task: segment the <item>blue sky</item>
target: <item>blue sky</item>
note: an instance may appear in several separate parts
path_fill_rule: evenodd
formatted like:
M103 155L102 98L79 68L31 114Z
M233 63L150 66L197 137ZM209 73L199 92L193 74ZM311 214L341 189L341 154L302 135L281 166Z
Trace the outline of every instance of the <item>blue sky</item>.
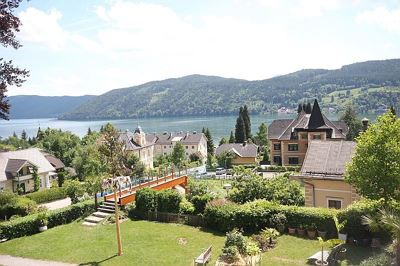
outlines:
M18 50L0 48L2 57L14 60L17 65L32 71L28 80L21 88L10 88L9 94L68 95L101 94L112 89L136 85L149 81L194 74L215 75L253 80L267 78L307 68L323 68L334 69L350 63L379 59L400 58L400 1L360 0L207 0L191 1L185 0L149 1L108 0L104 1L84 0L36 0L23 3L17 11L23 25L18 36L24 46Z

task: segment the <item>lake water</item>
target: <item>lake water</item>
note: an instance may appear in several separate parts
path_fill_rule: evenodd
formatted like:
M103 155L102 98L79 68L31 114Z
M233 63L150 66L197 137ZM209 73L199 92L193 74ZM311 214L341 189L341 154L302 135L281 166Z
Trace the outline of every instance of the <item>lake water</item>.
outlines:
M89 127L97 132L104 123L110 122L119 129L124 130L128 129L132 131L137 127L138 120L134 119L118 120L86 121L71 121L59 120L52 118L44 119L17 119L6 121L0 121L0 137L5 138L15 133L19 136L24 129L28 136L36 136L39 125L43 129L48 127L53 128L60 129L64 131L70 131L81 137L85 135ZM145 132L151 133L155 132L162 133L165 131L171 132L188 131L195 131L200 132L204 126L209 128L215 142L219 141L223 136L229 137L231 129L234 131L237 116L210 116L208 117L174 117L154 118L140 119L139 124ZM252 130L253 134L258 130L259 125L263 122L269 124L275 119L282 118L292 118L296 115L267 114L269 115L251 115Z

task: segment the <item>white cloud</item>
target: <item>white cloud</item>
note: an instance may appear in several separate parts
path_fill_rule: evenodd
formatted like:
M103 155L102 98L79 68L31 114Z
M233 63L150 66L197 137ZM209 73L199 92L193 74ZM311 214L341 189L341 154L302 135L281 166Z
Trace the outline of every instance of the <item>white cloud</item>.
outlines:
M356 16L356 22L360 24L377 25L384 29L389 31L400 32L400 8L396 9L390 10L385 7L381 6L382 7L376 7L375 9L362 12Z
M18 15L22 23L21 32L20 37L25 41L44 44L52 49L57 50L61 49L64 45L67 38L68 38L68 34L62 29L58 23L62 16L60 12L54 9L47 13L43 11L39 10L35 8L30 7L23 11Z
M317 17L321 16L327 11L334 10L338 8L340 4L338 0L298 0L294 5L292 12L295 16L300 17Z

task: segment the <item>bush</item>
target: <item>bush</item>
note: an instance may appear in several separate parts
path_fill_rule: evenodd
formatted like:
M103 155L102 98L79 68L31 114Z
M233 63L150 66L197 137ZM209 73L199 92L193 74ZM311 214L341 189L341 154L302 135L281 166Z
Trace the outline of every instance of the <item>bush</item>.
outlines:
M360 264L360 266L378 266L376 265L384 266L388 266L392 265L392 259L389 254L385 253L381 253L381 254L373 256L367 259L362 261Z
M240 254L245 254L246 252L246 240L245 238L239 230L235 229L231 230L233 231L227 233L226 235L225 248L233 246L237 247L238 250Z
M85 215L87 215L95 210L94 201L86 201L76 204L60 209L48 212L47 218L48 222L48 227L51 228L60 225L69 223ZM33 214L28 216L15 219L11 221L0 223L0 230L1 234L0 238L4 238L11 239L34 234L38 232L39 223L38 214Z
M193 197L192 197L191 201L193 204L195 208L195 212L196 214L203 213L207 203L214 199L214 197L210 194L205 194L201 195L197 195Z
M64 188L58 187L54 187L56 188L47 189L35 192L26 195L24 196L34 201L39 204L56 200L65 198L68 196L67 195Z
M179 205L182 199L182 197L179 193L179 192L173 189L167 189L169 190L164 190L157 193L157 211L163 212L178 213L179 211Z
M36 202L24 197L19 196L15 194L10 191L2 191L0 194L0 219L7 219L15 215L21 216L25 216L36 211L37 207Z
M242 205L238 205L233 203L227 203L221 206L219 206L208 204L204 212L205 222L210 228L224 232L230 231L234 228L241 228L247 232L256 232L266 227L270 227L270 222L273 215L280 213L285 215L289 225L294 226L301 224L310 224L314 223L318 226L321 225L325 225L327 229L332 235L336 234L336 227L333 217L337 214L335 210L323 208L289 206L280 205L263 200L257 200Z
M67 180L64 185L64 188L67 196L71 198L72 203L76 203L79 202L79 198L82 197L85 191L83 185L77 180Z
M157 192L147 187L137 191L136 196L136 203L135 201L136 206L136 210L138 215L143 218L147 213L149 211L156 211L157 209Z
M183 199L179 205L179 213L184 214L194 214L195 210L195 208L193 204L184 198Z

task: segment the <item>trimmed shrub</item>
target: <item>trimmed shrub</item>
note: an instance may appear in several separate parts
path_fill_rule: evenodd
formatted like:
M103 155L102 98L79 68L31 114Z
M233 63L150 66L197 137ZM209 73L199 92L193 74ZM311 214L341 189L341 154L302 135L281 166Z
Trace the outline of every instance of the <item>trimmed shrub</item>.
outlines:
M324 225L332 235L336 234L336 229L333 217L335 216L336 212L335 210L320 208L307 207L287 206L281 205L263 200L257 200L242 205L238 205L233 203L227 203L221 206L219 206L208 204L205 210L204 215L206 224L211 228L219 231L226 232L231 230L234 228L241 228L247 232L256 232L266 227L271 227L271 218L276 214L281 213L285 215L289 225L294 226L301 224L306 225L314 223L318 226Z
M157 210L161 212L179 213L179 205L182 199L182 197L179 193L179 192L173 189L167 189L169 190L164 190L157 193Z
M198 214L203 213L207 203L214 199L214 197L210 194L205 194L201 195L197 195L192 197L191 200L195 208L195 213Z
M136 203L135 201L137 214L143 218L147 213L149 211L155 211L157 208L157 192L147 187L137 191L136 196Z
M47 189L35 192L26 195L24 196L34 201L39 204L48 202L56 200L63 199L67 197L67 195L64 188L60 187L54 187L56 188Z
M95 210L94 201L87 201L76 204L60 209L48 212L47 221L48 219L48 228L54 227L60 225L69 223L85 215L87 215ZM11 239L34 234L38 232L39 222L38 218L38 214L33 214L28 216L15 219L11 221L0 223L0 230L1 234L0 238L4 238Z
M18 196L10 191L2 191L0 194L0 219L8 219L15 215L21 216L25 216L37 210L37 206L36 202L24 197Z
M195 208L193 204L184 198L183 198L179 205L179 213L184 214L194 214L195 210Z
M360 264L360 266L372 266L383 265L381 266L388 265L388 266L392 265L392 259L389 254L385 253L380 253L380 254L373 256L367 259L362 261Z

